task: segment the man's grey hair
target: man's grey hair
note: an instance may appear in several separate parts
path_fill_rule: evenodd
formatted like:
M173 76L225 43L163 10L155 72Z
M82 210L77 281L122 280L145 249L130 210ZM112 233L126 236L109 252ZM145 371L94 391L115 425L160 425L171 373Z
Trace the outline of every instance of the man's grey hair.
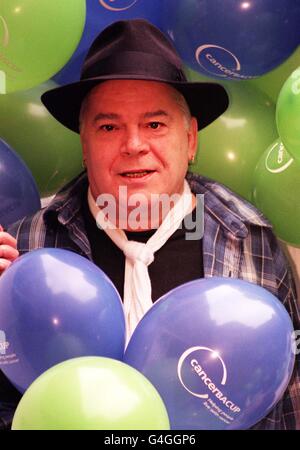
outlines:
M190 128L191 116L192 118L191 114L190 109L184 96L179 91L174 88L173 87L172 94L173 98L180 108L183 114L185 121L186 128L187 130Z

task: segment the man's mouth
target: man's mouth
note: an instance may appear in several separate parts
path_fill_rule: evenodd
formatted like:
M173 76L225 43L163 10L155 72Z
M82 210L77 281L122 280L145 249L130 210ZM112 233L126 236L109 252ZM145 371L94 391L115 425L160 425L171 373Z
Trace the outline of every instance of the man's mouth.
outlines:
M123 177L130 178L141 178L146 176L150 174L156 172L153 170L147 170L141 169L143 170L138 170L126 171L119 174Z

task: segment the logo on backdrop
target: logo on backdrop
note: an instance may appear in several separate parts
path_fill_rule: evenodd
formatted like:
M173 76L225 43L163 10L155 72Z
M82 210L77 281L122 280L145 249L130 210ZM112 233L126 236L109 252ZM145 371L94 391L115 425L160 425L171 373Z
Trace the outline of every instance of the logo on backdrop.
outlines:
M207 347L196 346L188 349L182 354L178 362L177 371L178 377L183 387L192 395L201 399L206 399L207 408L215 413L217 409L224 415L224 412L215 402L219 403L227 408L227 414L230 412L236 413L240 412L240 408L229 398L222 392L221 386L225 386L227 381L227 369L224 361L216 351ZM228 420L234 420L229 415Z
M252 76L248 76L240 74L241 68L241 64L238 58L233 53L226 49L220 46L212 44L205 44L198 47L195 53L195 57L198 64L207 72L215 76L221 77L225 77L235 79L246 79L253 78ZM232 69L228 68L232 66Z
M7 24L3 16L0 15L0 29L2 26L3 30L3 35L0 41L0 44L4 47L6 47L8 45L9 41L9 32Z
M294 161L287 152L283 144L281 142L279 146L276 141L270 149L266 157L265 164L266 169L270 172L275 174L276 173L280 173L285 171Z
M2 330L0 330L0 355L5 355L6 353L7 348L9 347L9 343L6 339L6 336L4 331Z
M124 11L130 9L133 5L137 3L138 0L99 0L99 2L104 8L109 10L112 11Z

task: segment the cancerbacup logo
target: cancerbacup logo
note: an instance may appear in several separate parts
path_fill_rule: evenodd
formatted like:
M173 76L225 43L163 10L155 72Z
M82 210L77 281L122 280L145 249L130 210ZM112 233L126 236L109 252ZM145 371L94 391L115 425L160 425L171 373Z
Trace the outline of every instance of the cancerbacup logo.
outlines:
M291 87L293 95L299 95L300 93L300 67L294 71L291 76L292 80L294 80Z
M2 330L0 330L0 355L5 355L7 350L9 346L9 342L6 340L6 336L4 331Z
M0 45L3 45L1 46L5 47L8 45L9 41L9 33L8 26L3 16L0 15ZM1 30L2 28L2 32Z
M99 0L100 5L107 9L111 11L124 11L130 8L137 3L138 0Z
M181 384L187 392L193 396L203 399L207 399L211 396L220 403L224 405L229 410L234 413L238 413L242 410L233 400L223 393L224 388L220 387L226 385L227 379L227 369L224 361L216 351L207 347L196 346L188 349L183 353L179 359L177 369L177 374ZM212 375L208 374L208 368L214 374Z
M275 142L267 153L265 161L265 166L268 171L275 174L281 173L288 169L288 167L292 164L294 160L288 153L285 148L283 144Z
M235 79L247 79L254 78L251 76L243 75L241 72L242 67L240 62L237 56L229 50L221 46L213 44L203 44L196 49L195 54L195 58L197 62L206 72L215 76L221 77L225 77Z

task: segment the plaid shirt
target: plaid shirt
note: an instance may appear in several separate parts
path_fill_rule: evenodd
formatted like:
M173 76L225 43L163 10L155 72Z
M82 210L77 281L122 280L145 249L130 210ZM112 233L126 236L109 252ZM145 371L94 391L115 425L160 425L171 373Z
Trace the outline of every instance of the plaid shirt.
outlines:
M284 256L271 230L271 226L258 210L225 187L207 178L189 173L186 177L194 194L204 194L204 218L203 261L205 277L230 277L239 278L264 287L280 299L285 306L293 321L295 330L300 330L300 319L293 280ZM87 177L84 172L60 191L48 207L12 226L8 231L18 239L18 248L21 254L38 248L49 247L57 247L74 251L92 260L91 248L85 230L83 217L81 211L82 194L88 184ZM300 365L298 356L293 376L283 397L266 417L252 428L256 429L300 429ZM7 408L1 420L8 423Z

